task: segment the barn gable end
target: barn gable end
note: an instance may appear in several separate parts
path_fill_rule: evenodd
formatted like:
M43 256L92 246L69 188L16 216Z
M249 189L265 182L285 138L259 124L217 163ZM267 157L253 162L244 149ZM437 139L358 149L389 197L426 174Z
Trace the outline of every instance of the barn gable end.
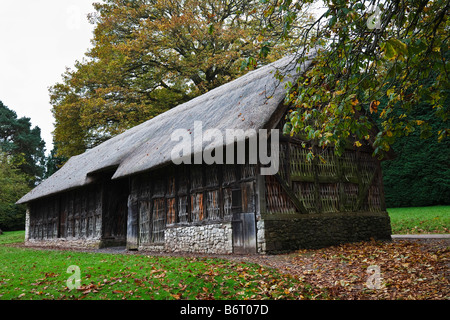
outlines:
M368 142L357 148L350 143L341 156L335 155L333 147L322 149L313 141L308 141L298 136L282 136L280 140L280 168L277 174L270 176L261 176L258 191L261 201L258 224L260 251L268 253L294 250L300 248L318 248L343 243L374 239L391 240L390 219L386 211L380 162L372 156L373 150ZM285 114L275 126L282 131L286 118ZM307 154L312 149L316 155L312 161L307 161Z

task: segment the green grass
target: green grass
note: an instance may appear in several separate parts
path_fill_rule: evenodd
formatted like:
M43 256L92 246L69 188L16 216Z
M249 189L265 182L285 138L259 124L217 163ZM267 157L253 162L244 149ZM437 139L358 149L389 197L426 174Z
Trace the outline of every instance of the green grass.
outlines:
M25 232L23 231L11 231L9 232L4 232L4 234L2 235L0 235L0 245L16 243L19 243L24 241Z
M7 232L0 237L0 300L20 299L24 300L49 299L87 299L104 300L127 299L264 299L293 299L324 298L323 292L290 276L281 274L274 269L262 267L256 264L240 263L225 259L156 256L89 253L71 251L41 250L4 245L23 240L24 233L23 232ZM81 288L69 290L66 282L72 274L67 272L68 267L72 265L79 266L81 275Z
M419 207L397 208L391 208L387 209L391 219L392 233L395 234L415 234L438 233L450 233L450 206L434 206L430 207Z

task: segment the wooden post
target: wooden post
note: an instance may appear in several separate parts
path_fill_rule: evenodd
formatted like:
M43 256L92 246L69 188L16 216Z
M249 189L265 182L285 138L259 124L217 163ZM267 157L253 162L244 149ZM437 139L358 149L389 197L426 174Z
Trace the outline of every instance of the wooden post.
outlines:
M316 156L312 161L312 165L314 176L314 197L316 209L318 213L322 212L322 208L320 194L320 186L318 174L318 160ZM313 147L314 154L317 154L317 148L314 144Z
M266 213L267 213L266 198L265 191L265 185L266 181L265 176L261 175L260 173L260 169L259 165L258 165L255 172L256 172L256 189L255 193L256 201L255 200L256 208L256 213L260 215Z
M360 190L358 196L356 207L356 211L359 211L365 199L367 198L368 192L378 174L379 170L379 167L377 167L371 178L366 185L362 185L362 182L361 185Z
M341 158L343 156L337 156L333 158L336 160L337 177L338 179L337 185L338 191L338 207L340 212L344 212L345 210L345 203L346 203L344 187L344 177L343 170L341 164Z
M25 217L25 242L27 242L29 240L30 236L30 206L28 203L27 205ZM0 233L1 235L1 231L0 229Z
M138 249L139 237L138 238L139 230L139 220L138 205L138 201L136 197L131 193L128 198L128 207L127 230L127 244L126 246L128 250L134 250Z

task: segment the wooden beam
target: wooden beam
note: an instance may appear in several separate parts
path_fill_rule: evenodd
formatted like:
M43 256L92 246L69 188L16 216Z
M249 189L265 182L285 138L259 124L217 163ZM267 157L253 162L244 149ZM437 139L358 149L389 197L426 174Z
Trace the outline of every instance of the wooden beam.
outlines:
M356 207L356 211L359 211L363 203L367 196L369 189L372 185L375 179L378 175L379 169L378 165L371 178L367 184L359 188L360 192L361 191L358 195L358 197Z
M315 201L316 211L318 213L322 212L322 207L320 191L319 173L318 170L319 170L318 163L319 160L318 157L314 157L312 161L312 167L314 175L314 197ZM313 145L313 150L314 154L318 154L318 149L316 145Z
M308 212L301 201L298 199L294 192L285 180L284 180L278 173L274 175L277 180L292 202L298 211L302 213L303 214L307 214Z
M344 176L343 171L341 165L341 157L336 156L334 159L336 160L337 177L338 181L335 183L337 183L338 193L338 207L340 212L344 212L345 210L346 197L344 187L343 180L344 182Z
M256 204L256 213L261 215L267 213L266 196L265 192L266 188L265 186L266 180L264 175L258 174L256 176L256 188L255 195L257 199ZM260 168L258 163L257 167L256 172L260 172Z

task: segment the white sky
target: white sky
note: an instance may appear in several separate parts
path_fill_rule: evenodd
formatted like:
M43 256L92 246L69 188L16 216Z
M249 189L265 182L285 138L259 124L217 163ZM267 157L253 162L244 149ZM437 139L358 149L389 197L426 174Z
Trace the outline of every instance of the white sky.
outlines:
M87 21L87 14L95 11L91 4L100 1L90 0L0 0L0 100L5 105L16 112L19 118L25 116L31 118L32 125L41 127L41 136L46 141L47 154L52 148L52 137L51 133L54 129L54 119L52 115L48 88L61 80L66 67L72 68L76 60L81 60L89 47L94 27Z

